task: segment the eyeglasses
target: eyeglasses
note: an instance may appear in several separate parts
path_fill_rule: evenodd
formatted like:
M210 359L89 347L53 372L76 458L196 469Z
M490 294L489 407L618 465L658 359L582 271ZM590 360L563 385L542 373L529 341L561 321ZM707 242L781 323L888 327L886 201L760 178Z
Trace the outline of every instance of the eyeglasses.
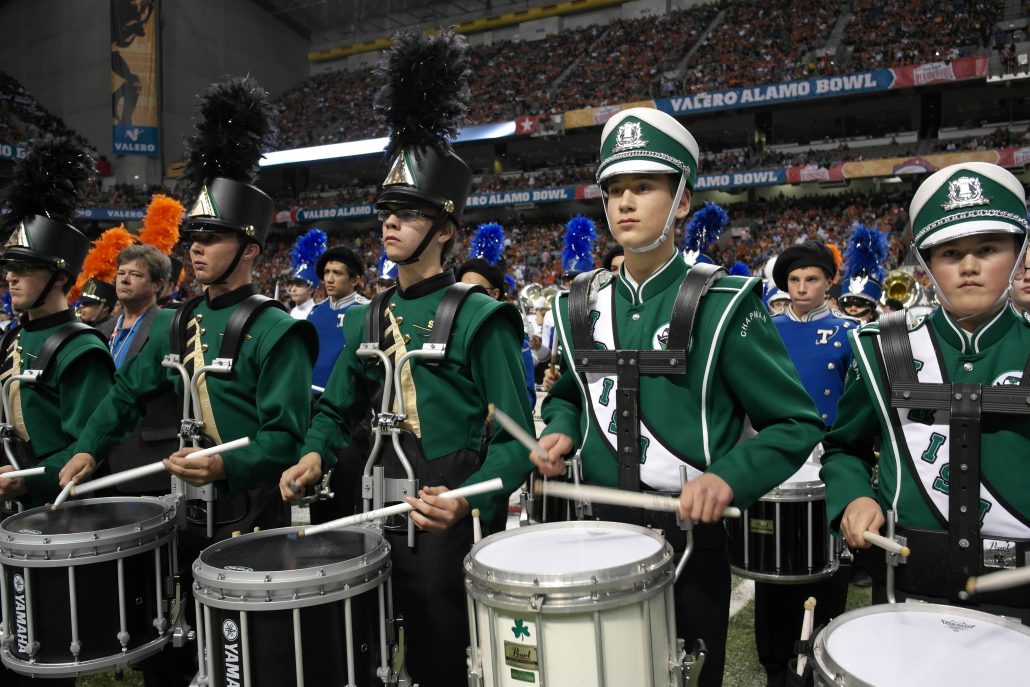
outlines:
M436 215L430 214L414 209L405 209L383 208L376 211L376 215L379 221L386 221L390 216L394 216L402 222L413 222L422 217L432 220L436 218Z
M45 265L37 263L14 260L7 260L0 263L0 268L5 272L9 272L16 275L26 275L38 270L47 269Z

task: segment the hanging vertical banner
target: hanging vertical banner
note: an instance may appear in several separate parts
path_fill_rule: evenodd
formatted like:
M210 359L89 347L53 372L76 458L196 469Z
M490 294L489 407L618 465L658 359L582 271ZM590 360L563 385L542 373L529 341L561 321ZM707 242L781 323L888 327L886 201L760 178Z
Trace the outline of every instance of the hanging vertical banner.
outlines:
M158 19L158 0L111 0L111 79L114 153L118 155L158 156L158 85L157 81Z

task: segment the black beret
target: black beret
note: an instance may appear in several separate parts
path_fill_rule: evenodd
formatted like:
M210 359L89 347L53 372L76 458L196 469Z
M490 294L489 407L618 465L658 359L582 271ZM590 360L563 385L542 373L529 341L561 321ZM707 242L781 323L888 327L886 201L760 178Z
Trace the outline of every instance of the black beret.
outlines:
M617 246L608 251L604 256L603 261L603 268L610 271L614 258L620 256L624 256L624 247L618 244Z
M319 279L323 279L323 275L326 265L331 261L335 261L340 262L347 266L354 275L358 277L363 276L364 272L364 268L361 261L353 251L345 247L339 246L327 249L319 258L316 264L316 273Z
M813 240L809 240L799 245L792 246L784 251L776 260L773 269L773 279L776 286L783 292L788 292L788 276L793 270L808 267L819 267L825 272L828 278L832 280L837 275L837 266L832 252L822 243Z
M457 270L456 278L459 282L463 275L469 272L473 272L482 276L493 286L491 287L498 289L502 300L504 298L507 288L503 272L499 268L482 258L476 258L465 261Z

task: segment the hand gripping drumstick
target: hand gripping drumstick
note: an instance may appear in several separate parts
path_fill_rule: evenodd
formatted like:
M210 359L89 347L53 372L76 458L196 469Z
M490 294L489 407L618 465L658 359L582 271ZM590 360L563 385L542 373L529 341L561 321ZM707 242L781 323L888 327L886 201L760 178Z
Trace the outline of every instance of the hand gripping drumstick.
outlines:
M910 553L909 547L903 545L891 539L870 531L864 531L863 536L864 540L869 543L879 547L890 553L899 554L904 557L908 557Z
M814 610L816 603L815 597L809 597L804 603L804 609L803 624L800 639L802 643L806 642L810 639L813 628L814 618ZM807 661L807 655L799 652L797 662L797 674L800 678L804 675L804 671Z
M67 498L76 485L75 480L70 480L61 491L49 509L52 511L56 511L57 509Z
M1030 567L1021 567L1016 569L1003 570L976 577L970 577L967 582L966 591L971 595L978 593L1000 590L1030 584Z
M536 495L549 495L568 499L650 510L679 513L679 499L675 497L626 491L612 488L589 485L580 485L551 481L545 484L541 482L536 483ZM737 518L741 516L740 508L730 506L723 511L722 518Z
M22 478L44 474L46 469L45 467L34 467L25 469L9 471L4 473L0 473L0 478L14 479L18 478Z
M384 518L394 515L406 513L414 509L409 503L405 502L394 505L345 517L318 525L306 527L298 532L298 536L304 537L320 533ZM436 496L446 499L454 499L498 491L504 488L502 479L498 477L487 481L470 485L447 491Z
M81 484L72 489L71 495L75 496L95 491L153 474L159 473L166 470L163 461L157 461L146 465L123 471ZM226 453L236 449L243 448L250 445L251 441L247 436L229 442L188 454L188 458L202 458L221 453Z

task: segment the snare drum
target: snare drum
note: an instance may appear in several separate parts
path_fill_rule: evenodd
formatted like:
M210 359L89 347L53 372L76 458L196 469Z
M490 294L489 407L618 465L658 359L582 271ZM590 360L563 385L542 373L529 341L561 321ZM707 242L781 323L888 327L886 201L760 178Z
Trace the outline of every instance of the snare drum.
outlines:
M677 685L681 659L676 640L673 604L674 565L672 551L659 532L631 525L609 522L572 522L540 525L494 534L475 545L465 560L466 588L469 599L470 649L470 683L495 687L523 687L527 685L574 685L581 687L608 685Z
M735 574L758 581L786 584L808 583L828 578L838 570L842 541L831 534L827 520L824 483L819 479L819 466L806 462L795 475L747 509L740 518L727 520L731 568Z
M297 537L298 528L284 528L248 534L219 542L204 550L193 566L194 590L197 606L200 683L211 686L238 685L242 687L298 685L383 685L382 676L390 677L387 629L391 547L374 528L352 527L306 537Z
M0 582L3 636L0 657L7 667L21 674L45 677L69 677L122 668L160 650L170 640L167 591L172 577L176 527L174 501L170 498L118 497L68 501L54 512L48 506L27 510L0 523Z
M941 685L1026 685L1030 669L1030 628L1000 617L965 608L923 603L903 603L888 605L877 605L848 612L835 619L816 637L814 645L815 683L827 687L853 686L900 687L937 687Z

